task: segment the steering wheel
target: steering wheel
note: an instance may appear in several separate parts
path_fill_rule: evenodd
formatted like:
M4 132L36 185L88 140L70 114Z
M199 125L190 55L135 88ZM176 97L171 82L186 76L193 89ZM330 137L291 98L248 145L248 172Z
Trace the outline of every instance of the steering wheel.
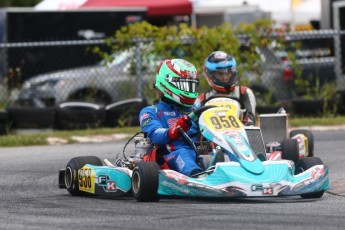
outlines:
M188 116L190 119L196 122L198 121L198 119L203 112L208 109L213 108L218 106L210 105L208 106L204 106L197 109L190 113ZM178 131L180 134L188 143L194 150L198 155L198 151L194 143L188 135L181 127L177 127Z
M206 105L208 106L203 106L191 112L188 116L190 119L196 122L198 121L198 119L203 112L208 109L213 108L218 106L212 105Z

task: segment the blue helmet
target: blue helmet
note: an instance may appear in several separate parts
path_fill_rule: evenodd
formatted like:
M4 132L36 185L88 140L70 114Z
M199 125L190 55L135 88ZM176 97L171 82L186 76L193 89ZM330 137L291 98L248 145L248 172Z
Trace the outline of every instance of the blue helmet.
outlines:
M222 51L215 51L208 56L205 61L205 72L206 78L210 86L218 92L229 92L233 90L237 83L237 79L236 62L234 58L229 54Z

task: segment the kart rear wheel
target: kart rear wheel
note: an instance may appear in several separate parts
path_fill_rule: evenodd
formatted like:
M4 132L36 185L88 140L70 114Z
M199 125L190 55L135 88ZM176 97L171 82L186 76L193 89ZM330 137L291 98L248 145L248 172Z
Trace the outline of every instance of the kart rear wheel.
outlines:
M316 157L306 157L308 158L303 158L298 161L295 168L295 174L299 174L316 165L324 165L323 161L320 158ZM300 195L301 197L305 199L320 198L323 196L324 192L325 191L320 191L316 192L305 194Z
M297 140L293 139L284 139L281 145L282 149L282 158L284 159L293 161L296 164L299 158L299 146Z
M290 133L290 138L298 134L302 134L307 138L308 142L308 157L310 157L314 156L314 139L313 135L311 131L302 129L297 129L299 130L292 130Z
M137 201L142 202L158 202L159 200L158 192L159 178L158 174L160 169L157 163L155 162L139 162L133 171L132 178L132 191L133 195Z
M66 167L65 176L65 184L68 191L71 195L75 196L79 196L85 194L84 192L79 191L78 170L82 168L85 164L91 164L97 166L102 166L102 162L98 157L94 156L83 156L81 157L76 157L71 159L68 163Z

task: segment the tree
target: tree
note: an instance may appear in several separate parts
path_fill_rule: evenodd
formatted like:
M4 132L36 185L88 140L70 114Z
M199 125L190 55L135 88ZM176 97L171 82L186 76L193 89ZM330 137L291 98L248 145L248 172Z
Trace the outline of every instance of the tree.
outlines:
M0 7L32 7L36 5L37 4L43 0L1 0L0 3Z

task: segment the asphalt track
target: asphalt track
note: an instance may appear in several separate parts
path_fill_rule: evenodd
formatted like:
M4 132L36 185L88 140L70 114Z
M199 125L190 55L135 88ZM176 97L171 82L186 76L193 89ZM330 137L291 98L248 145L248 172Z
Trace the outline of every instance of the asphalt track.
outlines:
M94 155L112 160L115 152L121 152L125 141L116 142L97 144L78 144L74 145L16 148L0 148L0 169L1 173L0 182L0 229L180 229L266 229L345 229L345 197L328 192L320 199L304 200L298 197L274 198L237 199L228 201L216 200L162 199L159 203L140 203L129 197L118 199L108 199L84 197L71 197L66 190L60 190L57 186L58 169L65 167L68 160L74 156L89 155ZM345 180L344 168L345 158L345 131L327 131L325 132L314 132L315 142L315 155L319 156L330 168L330 178L333 191L338 190L334 186Z

